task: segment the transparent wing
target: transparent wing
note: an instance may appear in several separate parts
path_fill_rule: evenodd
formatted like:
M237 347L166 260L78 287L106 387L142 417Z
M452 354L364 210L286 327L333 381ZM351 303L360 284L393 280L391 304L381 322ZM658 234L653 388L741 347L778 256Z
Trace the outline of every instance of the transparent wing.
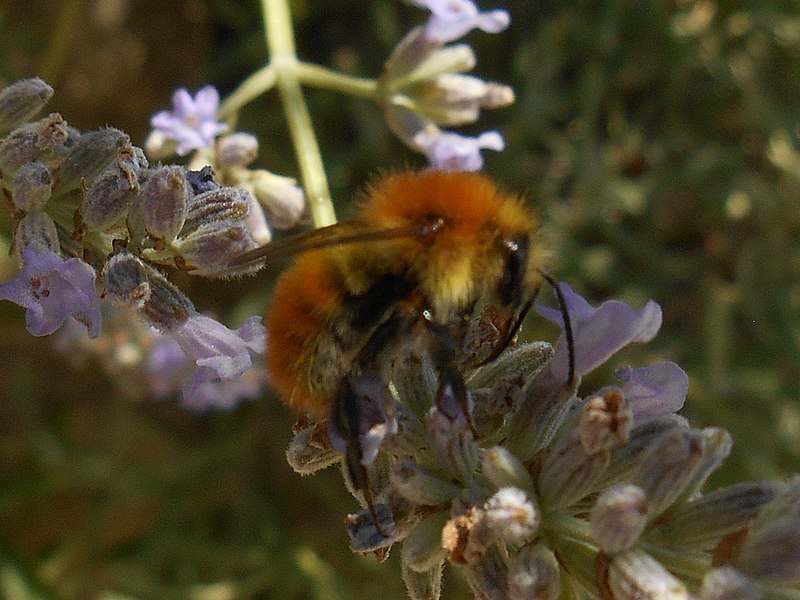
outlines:
M242 254L232 260L229 266L236 267L257 263L268 263L289 258L307 251L348 244L390 240L408 237L423 237L436 232L443 226L441 220L420 224L403 225L391 228L376 229L374 225L360 221L353 220L338 223L298 234L286 239L270 243Z

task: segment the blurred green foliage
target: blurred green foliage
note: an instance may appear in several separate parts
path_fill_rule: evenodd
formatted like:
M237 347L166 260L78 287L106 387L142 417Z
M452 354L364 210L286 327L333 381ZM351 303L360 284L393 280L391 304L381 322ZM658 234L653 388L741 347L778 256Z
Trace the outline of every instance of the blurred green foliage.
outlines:
M546 217L558 275L597 302L613 296L639 305L653 297L664 307L664 328L653 343L626 351L618 363L644 364L661 357L677 361L690 373L691 387L685 413L695 425L715 424L730 429L737 444L714 485L749 478L783 478L800 468L800 148L800 4L784 0L609 0L508 0L513 25L502 35L470 34L478 58L476 74L513 85L518 99L514 107L484 116L472 132L498 127L508 139L507 151L487 157L487 170L507 187L527 194ZM342 516L354 507L335 471L300 480L284 462L293 417L269 398L231 412L198 418L170 402L153 404L122 388L90 362L70 361L54 351L50 339L32 339L22 327L21 310L2 303L0 321L0 596L11 598L263 599L405 598L395 556L386 564L349 554ZM152 113L169 105L173 88L215 82L224 95L266 59L257 1L205 0L5 0L0 6L0 84L40 74L57 89L51 106L77 127L119 126L141 145ZM302 57L360 76L373 76L402 34L425 17L397 0L295 1L297 39ZM308 97L340 214L368 176L381 168L423 164L390 135L376 106L311 89ZM257 133L262 145L259 163L281 174L297 174L276 94L247 106L239 127ZM213 288L183 280L199 307L237 316L264 307L271 281L263 278ZM445 598L470 597L457 575L446 578ZM552 338L556 333L532 318L530 336ZM608 371L591 376L586 389L612 381Z

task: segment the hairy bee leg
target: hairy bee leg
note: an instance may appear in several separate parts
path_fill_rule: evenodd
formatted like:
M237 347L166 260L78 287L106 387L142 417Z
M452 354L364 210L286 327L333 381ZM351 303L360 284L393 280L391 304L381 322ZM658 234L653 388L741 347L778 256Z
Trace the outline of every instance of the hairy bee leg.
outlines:
M460 340L452 331L433 320L432 314L425 310L423 314L426 325L431 333L429 348L431 358L439 375L439 383L435 399L436 405L440 410L444 409L444 394L449 387L459 407L466 418L470 430L475 434L475 429L472 422L468 393L463 375L456 365L456 359Z
M333 406L331 418L335 420L335 426L345 441L347 446L344 454L345 466L349 477L355 489L363 494L377 531L384 537L388 537L387 533L382 529L367 468L362 462L364 452L360 439L360 427L362 420L359 395L352 383L352 376L348 376L343 380L342 385Z

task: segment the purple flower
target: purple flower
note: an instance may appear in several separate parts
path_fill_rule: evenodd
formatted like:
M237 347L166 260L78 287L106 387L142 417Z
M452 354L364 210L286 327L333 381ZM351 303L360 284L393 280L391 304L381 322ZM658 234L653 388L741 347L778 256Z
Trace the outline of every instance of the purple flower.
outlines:
M441 131L437 128L432 131L428 129L423 130L414 136L414 142L426 155L432 168L440 170L455 171L479 171L483 166L483 159L480 152L483 148L498 151L504 150L504 142L502 136L496 131L485 132L474 138L464 136L454 133Z
M501 10L496 10L480 12L473 2L469 0L412 0L415 5L430 10L432 14L425 28L426 37L430 40L438 42L443 44L457 39L476 28L488 33L496 33L502 31L508 26L510 19L508 12Z
M0 285L0 300L9 300L27 309L26 326L29 332L36 336L48 335L56 331L69 319L74 319L86 326L90 338L99 335L101 319L100 299L95 289L95 272L89 265L77 258L65 259L54 252L39 252L28 246L22 253L23 269L18 278Z
M241 400L257 398L262 392L267 379L265 369L254 366L234 379L220 379L216 371L208 367L200 367L186 380L181 390L182 400L182 405L197 412L202 412L212 409L222 409L227 410L236 407Z
M635 369L628 367L617 370L616 375L619 380L623 382L622 388L623 396L630 401L636 424L660 416L678 411L683 405L687 394L689 381L688 376L676 363L664 361L643 368Z
M185 88L177 89L173 95L173 112L162 111L151 117L151 126L168 138L176 141L178 145L176 152L183 157L193 150L212 146L216 137L228 129L227 124L217 121L217 116L220 100L218 92L213 86L205 86L199 90L193 99Z
M570 286L564 283L560 283L570 317L575 345L575 376L579 377L593 370L622 348L631 343L649 341L657 334L662 322L662 314L659 305L651 300L639 312L619 300L606 301L597 308L592 307L586 300L572 290ZM551 376L558 381L566 381L568 372L568 351L563 331L556 345L554 355L548 366ZM563 317L559 309L537 306L539 314L563 328Z
M197 368L184 383L182 391L184 405L198 409L206 409L212 407L232 407L240 397L257 395L262 383L261 377L236 383L239 378L256 364L255 358L265 350L266 333L259 316L250 317L238 330L232 330L212 318L199 314L193 314L170 333Z
M175 395L180 388L189 367L188 357L176 340L153 329L154 340L150 348L144 364L144 370L152 396L156 399L164 399Z

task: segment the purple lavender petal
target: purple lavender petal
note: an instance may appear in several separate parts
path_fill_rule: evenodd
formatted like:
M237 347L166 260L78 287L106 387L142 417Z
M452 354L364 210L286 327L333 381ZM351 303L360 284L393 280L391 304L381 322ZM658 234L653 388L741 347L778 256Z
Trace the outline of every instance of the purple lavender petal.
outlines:
M263 368L255 367L249 369L234 379L220 379L214 368L200 367L184 382L181 393L181 402L183 406L197 412L203 412L213 409L229 410L235 408L242 400L260 397L266 382L266 373Z
M661 327L662 315L659 305L651 300L639 312L622 302L614 300L606 301L597 308L593 308L567 284L559 283L565 299L570 317L575 345L575 374L579 377L593 370L622 348L633 342L646 342L652 339ZM568 352L563 332L556 345L556 349L548 368L556 380L566 380L568 369ZM543 307L537 307L538 313L563 327L563 319L560 311Z
M170 336L154 332L155 339L149 350L144 366L144 370L152 396L157 399L164 399L175 395L181 388L182 383L190 367L188 358L177 341Z
M619 380L623 382L622 389L624 396L630 401L633 411L635 423L638 423L678 411L683 406L688 390L689 381L688 376L676 363L665 361L642 368L635 369L628 367L617 370L616 375Z
M22 253L24 267L18 278L0 285L0 299L9 300L27 309L26 316L26 326L29 332L36 336L48 335L59 329L67 319L74 319L86 326L90 337L95 337L99 334L101 321L100 300L95 289L95 272L89 265L77 258L65 259L59 255L51 252L40 253L28 246Z
M414 4L430 10L432 14L425 28L426 37L430 40L443 44L457 39L476 28L488 33L496 33L505 29L510 22L509 13L503 10L480 12L473 2L466 0L414 0Z
M265 346L266 336L260 317L253 316L240 328L234 331L206 315L194 314L174 330L172 334L187 354L198 366L209 369L215 376L223 380L236 378L253 365L252 355L262 353Z
M454 171L479 171L483 166L484 162L481 153L482 148L498 151L504 150L504 141L500 134L495 131L485 132L474 138L460 135L455 133L438 131L432 133L424 130L415 136L414 141L426 155L432 168L441 170Z
M178 144L176 152L182 156L196 149L209 147L213 144L216 137L228 129L227 124L217 121L217 114L219 107L219 94L213 86L205 86L198 91L193 99L185 88L177 89L173 96L173 112L162 111L151 117L151 127L162 132L167 138L175 140Z

